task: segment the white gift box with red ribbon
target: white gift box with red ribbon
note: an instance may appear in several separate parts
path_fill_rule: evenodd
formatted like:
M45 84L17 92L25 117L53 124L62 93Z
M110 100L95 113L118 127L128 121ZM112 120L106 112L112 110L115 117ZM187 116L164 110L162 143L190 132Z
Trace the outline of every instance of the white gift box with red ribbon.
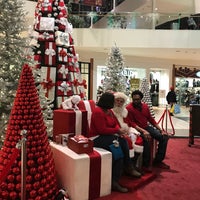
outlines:
M55 83L56 79L55 81L56 75L56 68L52 67L48 67L42 66L41 69L41 80L42 80L41 84L43 88L45 91L45 96L49 99L53 100L55 95Z
M41 17L39 23L39 30L42 31L54 31L55 22L55 18L49 17Z
M62 46L69 47L70 45L69 37L69 33L67 33L60 31L56 31L55 34L56 40L55 41L58 46Z
M63 80L64 78L64 80L69 78L69 74L67 73L69 73L68 66L64 64L58 64L57 75L58 75L58 79Z
M90 154L78 154L74 152L67 147L60 145L51 142L50 144L53 154L57 176L59 186L67 190L72 200L86 200L93 199L107 195L111 194L111 184L112 162L112 155L110 152L100 148L94 148L94 152Z
M71 82L69 81L57 81L57 96L71 96L73 95L72 86Z
M55 48L56 50L56 44L53 42L45 42L45 65L51 65L49 66L56 65L56 53Z

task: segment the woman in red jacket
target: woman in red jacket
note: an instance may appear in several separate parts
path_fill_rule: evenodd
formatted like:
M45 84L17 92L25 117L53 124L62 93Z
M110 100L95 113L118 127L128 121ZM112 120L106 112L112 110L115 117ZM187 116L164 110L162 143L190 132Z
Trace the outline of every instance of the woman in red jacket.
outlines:
M93 142L94 140L94 145L95 147L99 147L107 150L111 152L112 154L113 159L112 164L112 190L118 191L123 193L128 192L128 189L124 187L119 184L119 180L121 176L121 174L123 167L123 163L125 167L126 165L126 173L133 175L133 167L130 159L128 143L127 142L121 135L125 134L126 132L124 129L119 126L115 118L111 109L114 105L114 96L112 93L106 92L107 93L103 93L99 100L95 109L92 114L91 120L90 131L90 136L94 137ZM123 156L116 158L115 152L109 147L113 144L121 147L123 154Z

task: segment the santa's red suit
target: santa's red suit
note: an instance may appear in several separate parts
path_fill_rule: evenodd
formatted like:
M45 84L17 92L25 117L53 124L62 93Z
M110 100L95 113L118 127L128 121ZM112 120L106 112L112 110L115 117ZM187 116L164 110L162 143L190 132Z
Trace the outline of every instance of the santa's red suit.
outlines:
M129 126L128 111L125 107L114 107L112 110L117 120L120 127L124 129L127 133L127 137L126 137L129 144L129 148L134 150L134 152L141 153L143 152L143 142L142 137L141 137L139 132L134 128ZM131 144L130 142L131 140Z

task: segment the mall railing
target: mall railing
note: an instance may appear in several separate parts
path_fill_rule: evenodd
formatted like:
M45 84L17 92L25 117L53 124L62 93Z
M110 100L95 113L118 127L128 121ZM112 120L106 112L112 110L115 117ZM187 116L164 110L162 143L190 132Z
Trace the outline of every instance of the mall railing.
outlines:
M152 7L149 8L149 13L135 12L118 12L112 9L114 5L112 5L114 0L104 0L110 2L106 9L105 6L99 7L102 9L97 9L98 7L91 6L87 10L87 7L81 8L77 10L71 7L73 3L67 4L68 0L65 0L66 4L68 7L69 16L68 14L68 20L73 26L73 28L102 28L125 29L172 29L181 30L185 29L198 30L200 29L200 14L184 13L164 13L152 12ZM124 1L125 0L115 0L116 6ZM28 0L31 1L39 1L37 0ZM70 2L75 2L74 0Z
M118 29L116 28L123 29L167 29L186 30L184 29L199 30L200 28L200 15L184 14L179 14L181 13L176 14L154 13L142 13L130 12L122 13L110 12L105 14L103 13L89 12L85 12L78 15L73 14L69 15L68 21L72 24L74 28L113 28Z

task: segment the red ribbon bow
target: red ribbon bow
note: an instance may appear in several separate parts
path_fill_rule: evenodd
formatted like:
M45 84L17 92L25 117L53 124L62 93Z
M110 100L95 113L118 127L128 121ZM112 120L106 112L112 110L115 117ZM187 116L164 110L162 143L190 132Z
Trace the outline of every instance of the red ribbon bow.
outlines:
M67 54L65 50L63 49L62 48L59 52L59 54L62 58L63 57L67 56Z
M44 81L40 84L44 87L43 88L48 90L52 88L54 85L55 87L55 85L51 79L48 79Z

